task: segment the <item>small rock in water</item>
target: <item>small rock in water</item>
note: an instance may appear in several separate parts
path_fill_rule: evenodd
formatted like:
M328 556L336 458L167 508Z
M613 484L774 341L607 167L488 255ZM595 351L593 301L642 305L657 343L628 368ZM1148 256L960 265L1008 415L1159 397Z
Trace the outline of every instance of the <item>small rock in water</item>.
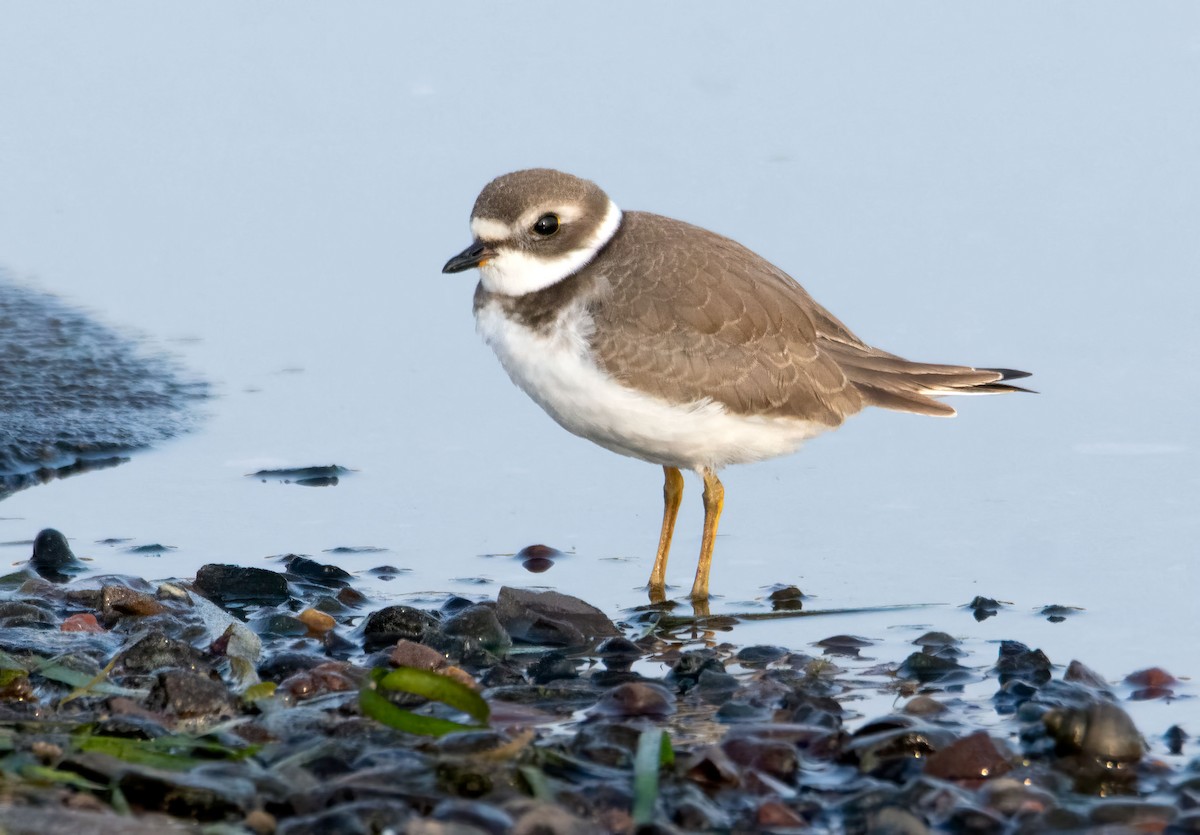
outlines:
M674 697L665 687L648 682L625 682L605 692L600 699L588 712L593 715L608 716L666 716L675 713Z
M363 628L363 644L365 649L372 651L391 645L402 639L419 642L431 632L437 632L439 622L431 615L424 611L410 606L396 605L377 610L368 616Z
M501 587L497 597L496 616L514 640L530 643L560 646L581 646L596 639L619 635L619 630L603 612L579 599L554 591L539 592L507 587Z
M996 665L993 669L1002 684L1012 680L1022 680L1036 687L1047 682L1051 679L1051 662L1041 650L1030 650L1027 646L1016 641L1002 641Z
M340 567L330 564L323 564L302 556L291 555L284 559L288 575L301 580L330 588L338 588L348 585L354 577Z
M913 679L922 684L940 683L944 684L962 680L969 675L969 671L952 658L945 658L923 652L914 652L907 657L897 670L903 677Z
M978 731L956 741L936 752L926 760L924 772L928 776L954 781L965 781L985 779L999 776L1013 769L1010 760L1013 755L985 731Z
M861 649L871 646L873 642L868 639L849 635L837 635L817 641L814 645L822 648L825 655L840 656L850 658L857 658Z
M1067 617L1084 611L1081 607L1066 606L1054 604L1043 607L1040 611L1040 615L1047 618L1048 622L1057 623L1064 622Z
M1164 733L1163 738L1170 754L1177 756L1182 754L1184 746L1189 738L1189 735L1178 725L1173 725Z
M513 645L511 638L498 619L494 607L487 605L472 605L452 616L443 623L442 630L446 635L462 638L465 642L468 650L478 647L494 654L502 654Z
M101 588L100 597L100 609L107 618L118 618L123 615L139 617L160 614L166 611L166 607L151 594L140 592L123 585L106 585Z
M980 596L976 596L964 607L971 610L976 620L981 622L991 617L996 615L1003 606L1000 602L994 599Z
M74 556L65 536L59 531L47 528L39 532L34 541L30 565L37 574L50 581L60 583L68 581L72 576L85 570L86 566Z
M217 603L241 603L267 605L285 602L289 596L287 581L282 574L264 569L223 564L208 564L200 568L196 575L195 584L197 591Z
M765 645L752 645L741 649L736 653L735 657L739 663L747 666L766 665L783 658L787 653L786 649L782 647Z
M568 658L560 652L550 652L541 656L526 669L526 674L532 683L539 685L546 684L552 681L574 679L579 677L575 660Z
M1074 682L1098 690L1105 690L1108 685L1104 678L1083 663L1072 659L1063 675L1063 681Z
M158 678L147 699L147 705L150 709L188 719L206 718L211 719L226 718L235 714L236 702L222 683L207 676L182 670L174 670L159 674Z
M1160 668L1155 667L1137 671L1126 676L1125 683L1136 688L1130 695L1131 700L1139 701L1174 697L1174 686L1178 684L1178 680L1168 672Z
M800 589L793 585L775 586L768 596L768 600L772 605L773 610L780 611L797 611L802 609L804 596Z
M515 555L517 559L521 560L536 559L556 559L564 555L562 551L543 544L535 544L524 547Z

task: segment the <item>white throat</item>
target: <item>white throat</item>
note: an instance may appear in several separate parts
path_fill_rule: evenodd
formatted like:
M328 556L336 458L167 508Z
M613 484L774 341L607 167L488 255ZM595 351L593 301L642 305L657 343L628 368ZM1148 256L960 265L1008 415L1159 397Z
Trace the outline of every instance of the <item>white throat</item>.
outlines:
M610 199L602 221L593 235L578 248L551 259L540 258L522 251L502 249L480 266L481 282L486 291L503 295L520 296L549 287L579 270L591 261L600 249L609 242L619 227L622 215L620 210Z

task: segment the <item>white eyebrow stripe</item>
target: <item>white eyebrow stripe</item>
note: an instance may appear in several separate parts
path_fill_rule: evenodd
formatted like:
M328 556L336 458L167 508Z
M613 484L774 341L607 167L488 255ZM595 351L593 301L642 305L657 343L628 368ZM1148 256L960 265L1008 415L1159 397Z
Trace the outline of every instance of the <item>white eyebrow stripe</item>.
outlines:
M484 241L492 242L504 240L510 236L511 230L509 226L503 222L487 218L472 218L470 225L471 231L475 238Z

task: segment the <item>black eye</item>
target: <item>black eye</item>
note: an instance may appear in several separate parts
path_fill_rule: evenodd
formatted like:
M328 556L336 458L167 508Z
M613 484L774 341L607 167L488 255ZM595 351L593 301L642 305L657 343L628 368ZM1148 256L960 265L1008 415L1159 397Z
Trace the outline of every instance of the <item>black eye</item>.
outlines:
M555 214L549 213L540 217L534 224L532 228L535 233L545 237L549 237L558 231L560 222L558 217Z

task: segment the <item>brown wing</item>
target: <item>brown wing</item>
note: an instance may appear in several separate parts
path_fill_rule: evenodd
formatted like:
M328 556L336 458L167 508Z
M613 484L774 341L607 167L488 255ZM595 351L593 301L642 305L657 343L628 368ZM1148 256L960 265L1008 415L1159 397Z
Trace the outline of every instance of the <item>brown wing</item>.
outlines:
M683 403L712 399L735 413L799 418L833 426L868 405L931 415L952 416L954 409L931 398L971 390L983 392L1019 390L997 382L1025 374L1021 372L915 363L865 345L785 273L732 240L682 222L647 213L629 212L600 262L583 270L599 291L592 309L597 325L591 342L601 367L627 385Z
M831 355L821 349L821 331L828 330L856 343L854 336L810 298L798 284L763 259L733 241L684 223L645 213L629 212L602 260L603 268L593 267L601 291L593 312L597 325L591 342L601 366L628 386L657 393L674 402L717 401L734 413L795 417L835 426L866 403Z

